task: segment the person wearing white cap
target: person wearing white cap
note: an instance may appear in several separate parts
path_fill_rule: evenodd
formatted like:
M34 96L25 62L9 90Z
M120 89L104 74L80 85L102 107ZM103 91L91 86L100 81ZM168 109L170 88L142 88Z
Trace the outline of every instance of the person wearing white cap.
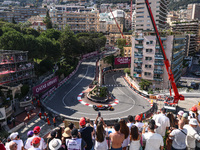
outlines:
M11 132L10 139L17 144L17 150L23 150L24 149L24 145L22 140L20 138L19 140L18 133L19 132L13 132L12 134ZM10 146L10 143L9 144Z
M49 146L50 150L63 150L65 149L61 147L62 145L62 143L60 139L55 138L51 140L49 144Z
M189 126L188 124L184 125L184 126L183 128L187 130L186 143L187 149L190 150L195 150L196 144L195 142L196 140L200 142L200 137L195 129L198 125L198 123L196 119L192 118L191 118L189 122Z
M177 115L177 119L180 120L181 120L182 117L184 113L184 111L180 110Z

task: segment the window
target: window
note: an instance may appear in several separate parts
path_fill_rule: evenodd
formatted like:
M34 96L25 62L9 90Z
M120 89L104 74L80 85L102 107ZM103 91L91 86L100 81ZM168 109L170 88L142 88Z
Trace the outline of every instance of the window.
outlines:
M147 26L150 26L150 24L147 24Z
M152 57L145 57L145 60L152 60Z
M149 72L145 72L145 74L144 72L145 76L150 76L152 74Z
M151 65L145 65L145 68L151 68Z
M139 7L136 9L144 9L144 7Z
M153 41L150 41L150 44L153 44Z
M139 12L137 12L137 14L141 14L145 12L143 11Z
M136 18L144 18L144 16L136 16Z
M136 22L144 22L144 20L136 20Z
M152 49L146 49L146 52L152 52Z

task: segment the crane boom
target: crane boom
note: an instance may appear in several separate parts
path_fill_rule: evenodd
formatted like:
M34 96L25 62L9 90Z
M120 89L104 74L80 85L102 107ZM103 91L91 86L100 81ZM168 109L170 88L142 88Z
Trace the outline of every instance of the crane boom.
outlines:
M174 92L174 94L173 103L169 103L172 104L177 104L179 100L184 100L184 96L180 94L179 94L174 78L174 76L171 69L170 64L165 52L160 36L158 31L156 25L150 5L148 0L145 0L146 5L149 15L151 19L152 24L154 28L154 32L155 31L158 42L161 49L162 54L164 59L164 63L168 74L168 78L171 84L172 88ZM170 96L171 94L171 88L170 90Z
M116 18L115 18L113 13L110 7L109 8L111 13L113 17L118 28L124 40L125 38L120 28L118 22L117 24Z

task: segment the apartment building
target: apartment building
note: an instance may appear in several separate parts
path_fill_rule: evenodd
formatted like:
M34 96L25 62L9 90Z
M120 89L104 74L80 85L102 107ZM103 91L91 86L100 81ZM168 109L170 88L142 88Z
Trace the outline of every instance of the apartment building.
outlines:
M152 30L153 28L148 11L145 4L144 0L136 0L136 5L135 12L136 10L135 23L135 29L136 31L147 30ZM149 1L154 18L158 29L165 29L166 25L167 16L168 10L167 11L168 4L168 0L149 0Z
M53 25L57 25L59 30L61 30L65 28L66 24L68 24L72 31L77 32L98 32L99 30L99 26L98 28L99 22L99 15L98 11L82 12L77 11L73 12L64 11L58 11L57 9L53 8L51 8L49 13L52 21Z
M124 53L124 57L131 57L132 51L132 47L130 46L125 46L124 48L123 46Z
M200 50L200 23L197 19L196 21L192 21L182 22L171 24L173 25L172 27L173 31L177 31L182 32L188 34L186 41L187 46L185 48L186 56L191 56L195 53ZM192 35L189 35L190 34Z
M21 83L30 81L34 76L34 66L32 63L28 62L28 52L26 51L5 50L4 50L0 50L0 85L7 85L11 86L15 85L15 86Z
M121 34L119 32L117 33L109 33L105 35L107 39L106 44L107 45L116 46L117 44L117 39L122 38L123 38ZM132 40L131 42L132 33L124 33L124 37L126 40L127 45L131 45Z
M2 19L9 22L12 22L13 18L16 23L22 22L26 22L31 16L35 16L41 14L46 14L46 8L29 7L13 7L11 11L6 11L0 12L0 19Z
M45 19L46 15L47 14L41 15L33 16L27 20L31 23L31 26L30 27L36 30L45 31L46 29L46 24L42 21Z
M197 20L195 19L200 20L200 4L196 3L197 4L188 4L187 9L187 19L190 20Z
M151 32L147 33L140 34L134 37L132 37L132 49L131 70L131 76L133 76L138 83L143 79L144 79L148 80L152 82L152 87L155 88L164 89L169 88L169 83L168 76L164 63L164 59L159 45L156 38L155 33ZM184 56L184 48L185 36L179 35L163 35L163 37L161 37L165 51L166 55L169 60L176 84L178 82L181 76L182 68L182 64Z

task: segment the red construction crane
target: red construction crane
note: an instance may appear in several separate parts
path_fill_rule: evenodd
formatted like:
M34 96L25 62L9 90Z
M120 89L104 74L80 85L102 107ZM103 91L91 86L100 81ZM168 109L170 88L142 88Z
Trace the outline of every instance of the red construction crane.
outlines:
M171 87L170 90L170 95L171 97L169 97L166 99L166 103L171 105L173 104L177 104L179 100L184 100L184 96L180 94L179 94L174 78L174 76L171 69L170 64L165 52L160 36L158 31L156 25L151 9L150 5L148 0L145 0L146 6L149 13L149 15L151 19L152 24L154 28L154 32L155 31L158 42L161 49L162 54L164 58L164 62L168 75L169 80L171 84L171 86L174 92L174 97L172 97L172 93L171 92Z
M119 25L116 20L116 18L115 18L113 13L110 7L109 8L111 13L113 17L118 28L124 40L125 38L122 32L120 27L119 26Z

